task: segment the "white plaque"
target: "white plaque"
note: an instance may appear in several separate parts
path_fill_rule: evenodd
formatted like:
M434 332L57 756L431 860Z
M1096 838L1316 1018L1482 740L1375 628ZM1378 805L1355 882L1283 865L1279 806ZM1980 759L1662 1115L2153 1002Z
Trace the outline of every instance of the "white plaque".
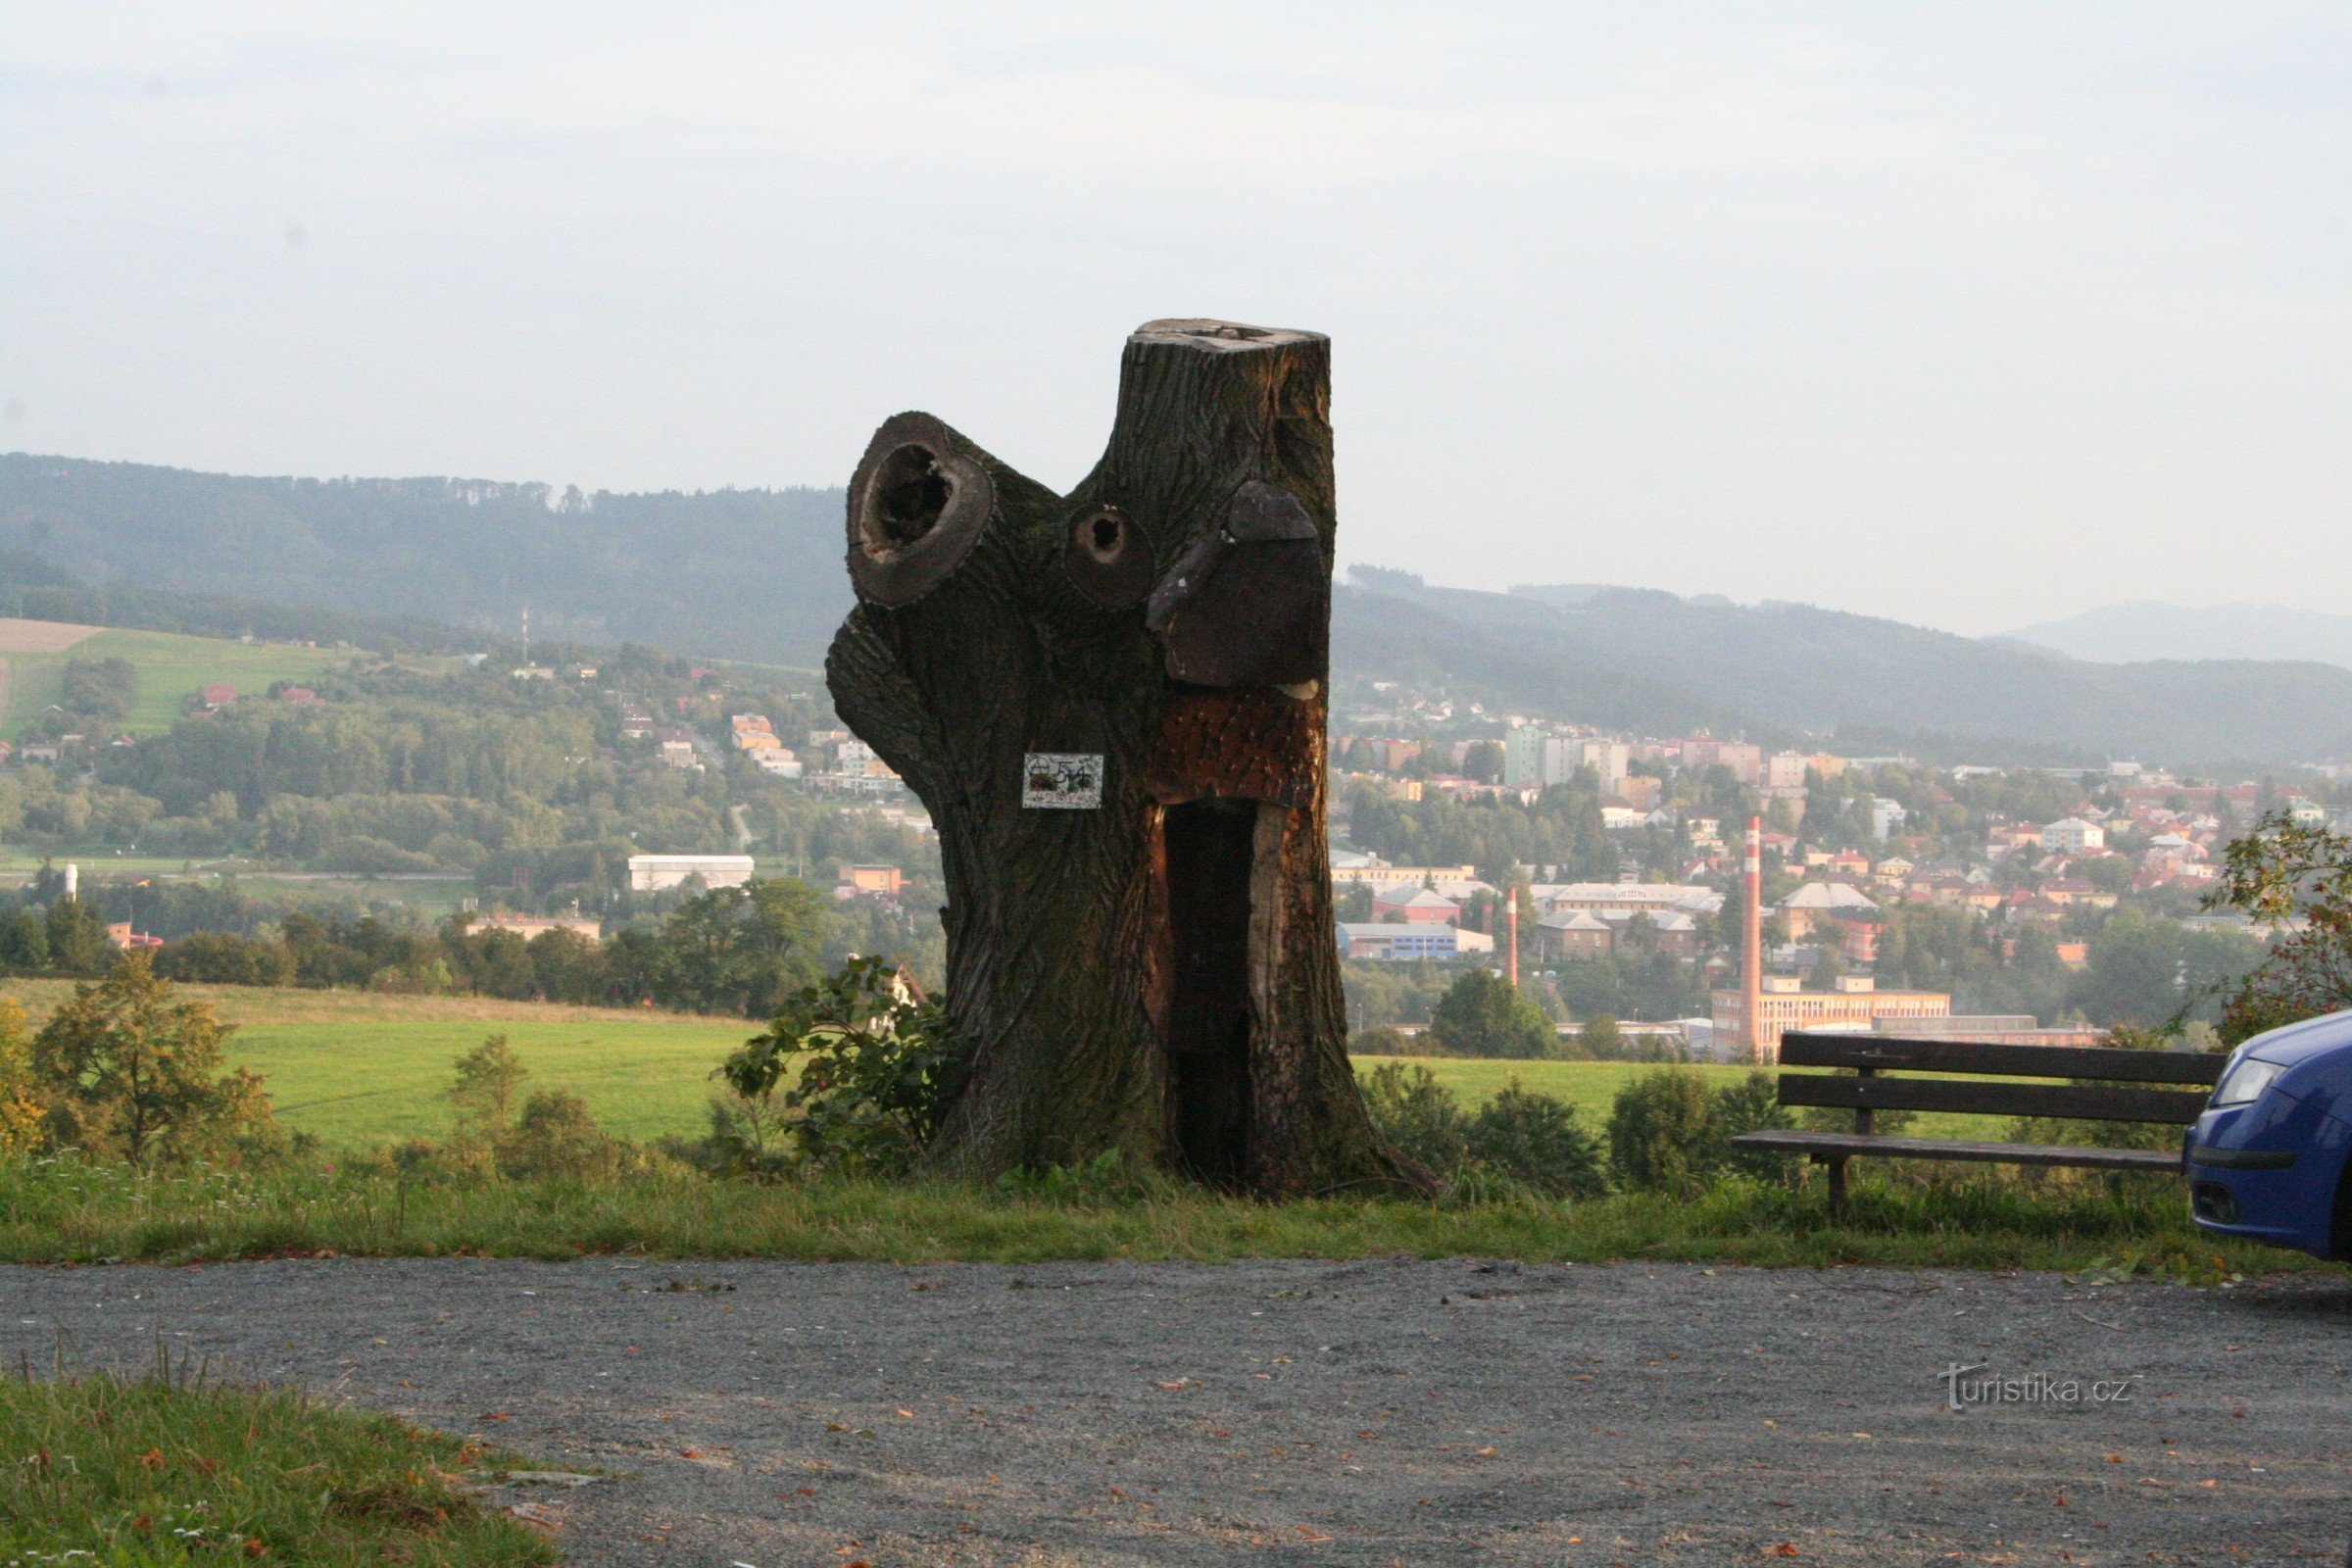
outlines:
M1104 757L1101 754L1025 754L1022 804L1025 808L1079 809L1099 809L1102 803Z

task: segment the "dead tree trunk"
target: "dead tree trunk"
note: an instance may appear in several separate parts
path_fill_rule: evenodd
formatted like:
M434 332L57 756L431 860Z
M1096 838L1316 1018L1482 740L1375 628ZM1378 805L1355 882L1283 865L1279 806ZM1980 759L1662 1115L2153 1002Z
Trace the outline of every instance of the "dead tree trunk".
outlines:
M1128 340L1110 444L1094 472L1067 498L1025 478L927 414L898 415L875 435L849 490L849 565L859 599L828 655L827 677L839 713L922 798L937 824L947 877L948 1012L971 1054L969 1079L931 1154L939 1170L976 1176L1120 1152L1143 1164L1271 1196L1399 1178L1367 1122L1347 1056L1325 834L1327 639L1335 521L1327 338L1200 319L1149 322Z

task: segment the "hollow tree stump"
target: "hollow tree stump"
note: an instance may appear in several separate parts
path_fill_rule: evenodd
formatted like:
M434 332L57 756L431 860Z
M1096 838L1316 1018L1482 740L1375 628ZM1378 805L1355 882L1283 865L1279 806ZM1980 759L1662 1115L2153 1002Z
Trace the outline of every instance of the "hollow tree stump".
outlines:
M839 714L921 797L937 824L947 884L948 1009L970 1071L929 1157L942 1172L977 1176L1121 1152L1139 1163L1263 1195L1306 1193L1407 1176L1371 1132L1346 1054L1344 1001L1334 937L1325 818L1329 591L1335 523L1327 338L1208 320L1156 320L1128 339L1109 447L1093 472L1066 498L1019 474L928 414L900 414L874 436L849 489L849 568L859 599L831 647L826 675Z

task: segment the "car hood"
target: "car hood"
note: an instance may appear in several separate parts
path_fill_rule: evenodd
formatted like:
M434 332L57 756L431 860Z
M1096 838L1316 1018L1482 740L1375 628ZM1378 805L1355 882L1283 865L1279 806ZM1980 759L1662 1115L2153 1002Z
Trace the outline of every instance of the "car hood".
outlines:
M2302 1021L2250 1038L2238 1049L2241 1054L2291 1068L2352 1047L2352 1010L2344 1010Z

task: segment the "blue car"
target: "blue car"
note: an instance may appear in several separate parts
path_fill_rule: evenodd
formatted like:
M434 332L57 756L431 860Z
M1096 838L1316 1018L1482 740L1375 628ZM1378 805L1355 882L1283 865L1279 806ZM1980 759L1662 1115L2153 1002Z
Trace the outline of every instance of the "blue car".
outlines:
M2352 1009L2307 1020L2254 1037L2234 1050L2202 1114L2183 1139L2183 1167L2189 1182L2194 1222L2205 1232L2287 1247L2328 1258L2352 1258Z

